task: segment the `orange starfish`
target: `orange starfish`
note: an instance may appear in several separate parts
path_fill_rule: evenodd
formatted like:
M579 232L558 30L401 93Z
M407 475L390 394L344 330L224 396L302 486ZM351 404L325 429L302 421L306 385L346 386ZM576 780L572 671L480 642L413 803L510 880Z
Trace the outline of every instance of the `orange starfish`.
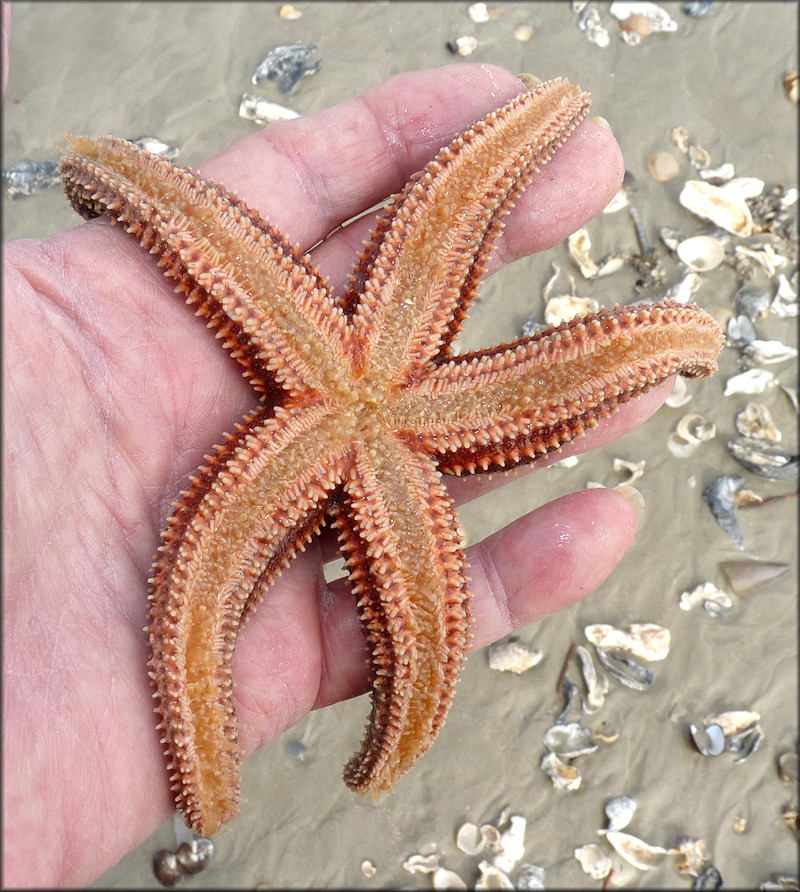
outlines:
M150 671L177 805L194 831L210 836L238 813L240 759L230 663L238 631L271 582L328 518L336 526L358 609L372 653L372 710L363 746L345 767L345 783L358 792L389 790L430 746L445 720L468 643L469 597L460 533L441 475L502 470L534 461L580 435L628 400L676 373L697 377L714 372L722 338L718 325L698 308L667 304L614 309L503 345L456 357L451 349L512 202L587 112L589 97L561 79L522 94L457 137L395 196L361 255L343 300L336 299L317 270L266 221L220 187L116 138L71 138L60 171L70 201L85 218L109 214L151 251L246 371L262 402L226 439L176 502L155 561L151 592Z

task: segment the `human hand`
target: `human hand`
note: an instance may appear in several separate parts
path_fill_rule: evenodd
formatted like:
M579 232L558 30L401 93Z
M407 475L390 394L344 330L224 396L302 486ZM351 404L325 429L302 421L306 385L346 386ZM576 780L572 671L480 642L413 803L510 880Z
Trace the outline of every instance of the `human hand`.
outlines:
M7 885L86 884L162 824L172 809L147 675L147 577L169 503L212 445L257 403L241 372L172 290L150 257L118 227L100 219L41 241L23 241L6 245L4 258L6 447L5 452L5 774L4 879ZM340 223L397 189L459 131L518 92L521 84L506 71L486 66L463 65L398 76L349 103L254 134L200 167L201 174L226 184L306 251ZM240 637L234 667L241 747L247 754L302 718L309 710L360 693L368 686L364 641L344 580L326 585L321 569L334 544L324 538L297 557L271 589ZM566 496L521 519L469 550L475 648L571 604L604 581L632 540L635 524L629 504L617 493L593 490ZM519 200L495 252L491 268L556 243L600 211L618 188L623 166L614 139L602 128L584 122ZM367 217L326 239L312 256L339 292L371 223ZM581 452L621 435L652 414L667 394L657 387L561 453ZM488 484L453 480L450 490L463 501Z

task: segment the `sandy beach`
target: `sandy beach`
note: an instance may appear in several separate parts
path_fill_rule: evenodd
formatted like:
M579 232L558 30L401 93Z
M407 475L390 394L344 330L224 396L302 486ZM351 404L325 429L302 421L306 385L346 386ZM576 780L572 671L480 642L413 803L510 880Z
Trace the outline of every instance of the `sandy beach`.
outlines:
M646 462L635 485L644 498L644 515L632 548L602 588L572 608L519 632L516 638L544 654L540 664L520 675L490 669L485 650L471 654L444 730L428 755L377 805L346 790L340 770L358 744L369 705L366 696L317 711L248 759L244 767L242 816L218 837L212 865L178 888L432 888L431 875L402 869L410 855L439 853L439 862L474 887L482 857L459 852L454 836L462 823L496 822L504 809L527 820L524 855L509 873L517 881L523 863L544 868L546 888L602 888L574 858L574 849L593 842L612 852L599 830L607 826L603 807L612 797L632 796L638 808L626 832L668 850L682 838L700 839L728 888L756 888L774 873L797 873L796 839L781 816L798 791L778 778L777 757L797 747L797 507L790 499L738 511L746 546L741 552L715 521L700 494L718 476L742 474L747 488L767 498L796 490L796 480L767 480L741 468L725 446L737 434L733 418L752 398L769 407L788 453L797 454L797 415L786 393L777 386L757 396L723 395L727 380L741 370L738 351L726 346L715 378L688 382L689 404L662 408L648 423L621 439L581 457L574 466L545 468L472 503L459 512L471 544L527 512L593 481L612 487L628 478L612 462ZM489 3L490 21L472 22L467 3L296 3L300 18L281 18L281 3L13 3L9 80L3 119L3 168L23 159L52 160L64 132L157 138L180 149L176 164L196 165L259 128L237 114L242 93L253 93L307 115L345 101L403 71L484 61L545 79L563 75L592 93L592 114L606 118L622 148L632 188L629 194L651 242L663 257L668 283L643 295L657 300L685 271L658 237L663 226L694 236L708 226L677 202L683 184L698 174L670 138L673 127L685 127L690 141L708 151L711 168L730 161L737 176L763 179L766 189L797 187L797 109L783 89L784 73L797 67L797 4L785 2L714 3L706 16L690 18L677 3L663 3L678 29L645 36L637 47L623 43L608 3L592 3L610 36L607 47L589 41L570 3ZM604 706L585 720L609 740L577 762L583 777L579 790L556 790L540 768L544 735L562 706L555 687L571 644L586 644L585 625L655 622L671 631L669 657L648 665L656 678L648 691L633 691L612 679ZM531 314L543 315L543 293L555 262L580 294L608 307L638 298L631 264L604 279L585 280L562 246L519 262L485 282L461 343L465 348L511 340ZM708 581L724 588L720 562L745 558L786 563L790 572L734 602L721 617L679 607L680 594ZM734 753L703 757L691 742L689 723L729 709L759 712L763 738L753 755L737 764ZM81 223L57 188L29 197L3 200L3 240L43 237ZM300 43L316 44L320 68L283 95L271 81L253 87L251 73L271 48ZM155 851L176 845L171 821L94 883L95 888L160 888L150 865ZM725 325L734 312L734 295L746 280L727 262L703 275L695 300ZM638 250L627 207L589 223L593 258ZM612 881L639 888L691 888L692 879L679 873L674 855L666 855L651 869L616 873ZM691 411L713 422L717 434L684 459L671 454L666 445L679 420ZM771 313L756 323L759 337L797 346L796 319ZM647 166L652 153L664 150L678 159L679 175L658 183ZM767 366L784 386L797 388L795 359ZM749 283L775 290L776 278L756 263ZM470 56L454 55L447 46L465 35L478 41ZM797 283L795 253L780 270Z

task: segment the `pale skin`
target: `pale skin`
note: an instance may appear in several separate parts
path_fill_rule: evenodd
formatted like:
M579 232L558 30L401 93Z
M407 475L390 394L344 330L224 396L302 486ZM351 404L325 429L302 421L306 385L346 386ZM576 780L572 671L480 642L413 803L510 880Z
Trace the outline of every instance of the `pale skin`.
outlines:
M239 369L135 241L107 221L94 221L43 240L11 243L4 248L4 805L3 884L74 886L92 882L169 818L172 808L147 675L147 578L170 503L207 452L257 400ZM490 66L462 65L400 75L341 106L254 134L198 168L257 208L304 250L349 217L396 190L457 132L519 92L522 84L509 72ZM368 685L364 643L345 580L326 585L321 564L335 553L333 537L323 536L298 557L271 589L240 637L233 666L243 752L256 750L315 709L361 693ZM593 489L559 498L469 549L475 649L563 608L591 592L608 576L633 540L636 519L626 499L614 492ZM599 212L617 189L624 168L613 136L593 123L584 123L518 203L495 253L493 268L556 243ZM649 417L666 398L670 386L655 388L561 453L584 452L623 434ZM339 293L369 225L367 220L332 236L312 255ZM506 480L496 475L493 480L451 481L451 490L461 502ZM354 749L362 729L353 728Z

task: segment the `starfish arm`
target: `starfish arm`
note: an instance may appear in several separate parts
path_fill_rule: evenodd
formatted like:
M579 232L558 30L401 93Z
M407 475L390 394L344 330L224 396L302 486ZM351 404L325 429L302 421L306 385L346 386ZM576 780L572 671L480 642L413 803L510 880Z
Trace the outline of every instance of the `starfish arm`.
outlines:
M68 137L72 150L64 153L59 168L65 191L75 210L87 219L102 215L111 216L159 258L159 263L201 315L206 317L259 390L265 393L280 387L298 392L305 387L323 388L323 380L310 358L325 354L336 378L337 366L346 362L347 321L307 256L301 256L274 227L223 188L119 138Z
M392 791L396 781L430 748L447 715L468 643L469 610L464 556L453 508L433 463L415 448L389 435L376 444L363 442L358 448L337 523L361 620L372 651L372 710L361 750L348 763L343 774L347 786L361 793L370 790L376 799L381 790Z
M389 380L402 376L412 377L434 358L444 356L465 317L492 248L515 199L584 116L589 104L589 96L560 78L521 94L462 133L409 182L386 212L354 272L345 302L366 348L365 361L375 368L372 373Z
M177 501L156 560L150 595L150 671L176 802L189 826L201 835L211 835L238 813L240 760L231 667L234 646L239 629L267 587L322 524L333 491L344 475L346 450L335 420L322 404L289 413L280 409L266 420L259 411L244 422L192 480L192 487Z
M425 449L436 458L441 472L456 474L496 470L529 463L588 431L626 402L676 373L692 378L713 374L724 338L716 322L699 307L668 303L620 308L573 320L510 345L466 355L432 368L392 405L396 426L415 431Z

